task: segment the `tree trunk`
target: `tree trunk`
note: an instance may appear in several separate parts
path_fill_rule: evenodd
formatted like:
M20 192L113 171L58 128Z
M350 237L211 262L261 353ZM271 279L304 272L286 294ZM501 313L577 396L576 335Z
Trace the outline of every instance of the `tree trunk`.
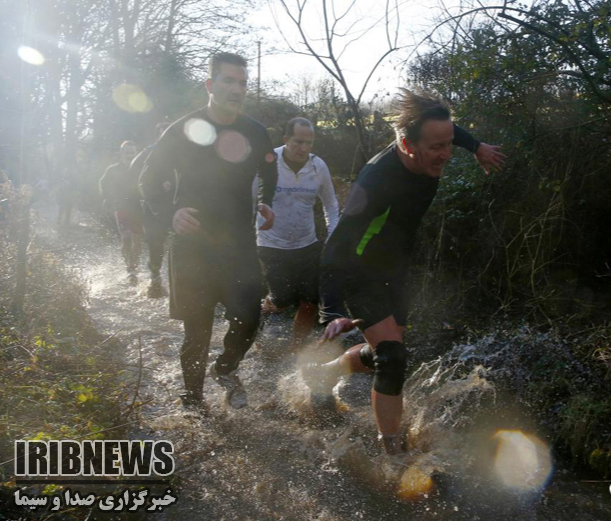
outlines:
M16 261L16 281L15 292L13 297L12 308L13 314L18 317L24 317L24 309L25 297L27 289L27 250L29 242L29 229L30 225L29 210L29 201L26 195L19 193L19 204L17 213L18 223L18 243Z

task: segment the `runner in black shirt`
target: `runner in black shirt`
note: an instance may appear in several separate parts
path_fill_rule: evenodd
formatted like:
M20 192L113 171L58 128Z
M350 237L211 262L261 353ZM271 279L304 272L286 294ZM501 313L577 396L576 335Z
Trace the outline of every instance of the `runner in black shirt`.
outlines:
M164 200L158 200L158 206L164 205L168 207L165 211L159 208L155 215L147 203L143 204L142 210L144 231L144 239L148 247L149 255L148 267L151 275L151 280L147 292L149 298L160 298L164 296L160 273L163 261L166 239L170 229L168 223L163 221L163 215L167 214L172 203L175 190L174 184L175 180L174 172L167 172L167 178L161 185L165 194ZM143 168L146 159L155 147L156 143L142 150L135 158L130 165L130 173L138 177ZM168 127L169 123L159 123L156 127L158 142L163 133Z
M120 162L108 167L99 182L99 188L104 207L114 211L118 229L121 237L122 247L122 253L127 267L129 283L136 286L138 282L137 271L139 265L142 246L142 239L143 233L140 200L140 195L138 191L138 176L129 170L130 163L137 156L137 149L135 143L131 141L126 141L121 144L120 155Z
M185 337L181 354L181 360L186 390L183 401L187 406L202 404L202 392L215 306L219 301L224 305L230 325L224 340L224 350L210 370L214 379L227 389L227 402L236 409L247 404L246 394L236 374L239 363L252 344L259 324L260 304L264 291L257 254L252 199L252 184L257 172L261 180L258 210L265 220L260 229L269 229L273 224L274 214L271 208L277 177L275 154L266 129L259 123L239 113L246 93L247 74L245 59L233 54L223 53L212 57L207 84L210 99L207 107L180 119L167 129L147 159L140 178L141 191L153 212L163 213L164 185L169 171L173 172L176 180L173 209L165 217L175 230L170 253L170 317L184 321Z
M321 318L328 325L323 338L328 340L355 327L359 319L367 343L351 348L336 360L321 366L313 364L304 368L304 376L313 388L328 391L342 373L374 371L372 398L374 414L385 450L391 455L402 451L400 428L402 409L402 389L405 377L406 351L402 341L407 316L406 295L407 258L414 242L418 226L435 196L443 167L451 157L451 145L456 144L472 151L485 169L500 168L505 157L498 147L476 142L468 133L452 124L449 110L435 98L404 91L401 101L401 114L396 126L397 140L374 158L363 168L352 188L344 212L323 253L321 284ZM348 318L348 309L354 320Z

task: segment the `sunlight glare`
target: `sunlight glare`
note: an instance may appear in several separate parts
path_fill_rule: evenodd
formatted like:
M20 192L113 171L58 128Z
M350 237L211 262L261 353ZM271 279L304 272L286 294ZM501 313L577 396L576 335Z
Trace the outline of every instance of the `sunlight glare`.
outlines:
M552 461L550 448L542 440L531 434L526 434L519 430L498 430L494 436L494 440L498 443L495 454L494 467L495 472L501 480L507 487L524 492L539 490L545 486L552 471Z
M201 146L208 146L215 142L217 136L215 128L209 123L203 119L199 118L191 118L184 123L184 132L189 140Z
M113 90L113 100L118 107L126 112L135 113L143 113L150 112L153 108L153 103L141 88L136 85L130 84L121 84Z
M31 47L27 46L20 46L17 51L19 57L25 62L29 64L38 66L42 65L45 61L44 56L37 50Z

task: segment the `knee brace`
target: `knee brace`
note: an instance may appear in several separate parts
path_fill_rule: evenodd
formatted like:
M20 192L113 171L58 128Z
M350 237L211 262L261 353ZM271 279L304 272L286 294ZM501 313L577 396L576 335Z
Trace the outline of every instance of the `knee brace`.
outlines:
M362 364L366 367L373 369L375 368L374 359L374 352L369 344L365 344L359 352L359 357Z
M405 347L401 342L395 341L382 341L377 346L373 353L374 371L374 376L373 387L376 392L387 395L396 396L401 394L405 378L405 373L407 362L407 355Z

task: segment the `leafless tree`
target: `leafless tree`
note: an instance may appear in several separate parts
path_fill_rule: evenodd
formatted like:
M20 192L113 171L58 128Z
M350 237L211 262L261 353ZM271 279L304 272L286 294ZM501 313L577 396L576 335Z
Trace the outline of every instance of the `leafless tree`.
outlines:
M386 0L383 11L378 18L369 19L361 18L356 13L358 0L353 0L342 8L333 0L280 0L283 10L297 30L300 38L299 46L293 45L285 35L286 27L276 19L276 24L292 53L315 57L318 62L342 88L353 117L359 144L359 152L365 162L372 155L366 137L361 105L368 84L377 69L389 55L401 48L398 42L399 38L400 15L403 4L401 0ZM386 48L372 65L360 90L356 91L346 78L345 70L342 59L350 45L366 37L379 27L385 30ZM319 10L323 23L316 27L308 26L306 14ZM371 3L365 9L371 13Z
M209 55L247 32L244 17L251 0L240 0L229 4L221 0L79 0L25 0L19 4L6 0L0 0L1 42L10 46L29 45L41 53L45 61L37 66L20 63L20 70L8 59L9 49L0 54L2 77L0 92L0 110L3 120L0 130L0 151L9 151L13 158L2 157L0 164L7 165L17 184L25 184L43 176L33 170L33 157L43 155L50 179L57 181L68 172L74 176L80 139L91 130L94 117L108 117L108 104L112 103L110 94L115 83L128 80L138 83L141 72L151 70L165 57L170 56L196 79L201 79L204 64ZM22 310L26 289L26 252L29 228L28 221L29 209L26 200L23 204L18 260L18 285L14 308ZM107 109L95 112L98 103Z

